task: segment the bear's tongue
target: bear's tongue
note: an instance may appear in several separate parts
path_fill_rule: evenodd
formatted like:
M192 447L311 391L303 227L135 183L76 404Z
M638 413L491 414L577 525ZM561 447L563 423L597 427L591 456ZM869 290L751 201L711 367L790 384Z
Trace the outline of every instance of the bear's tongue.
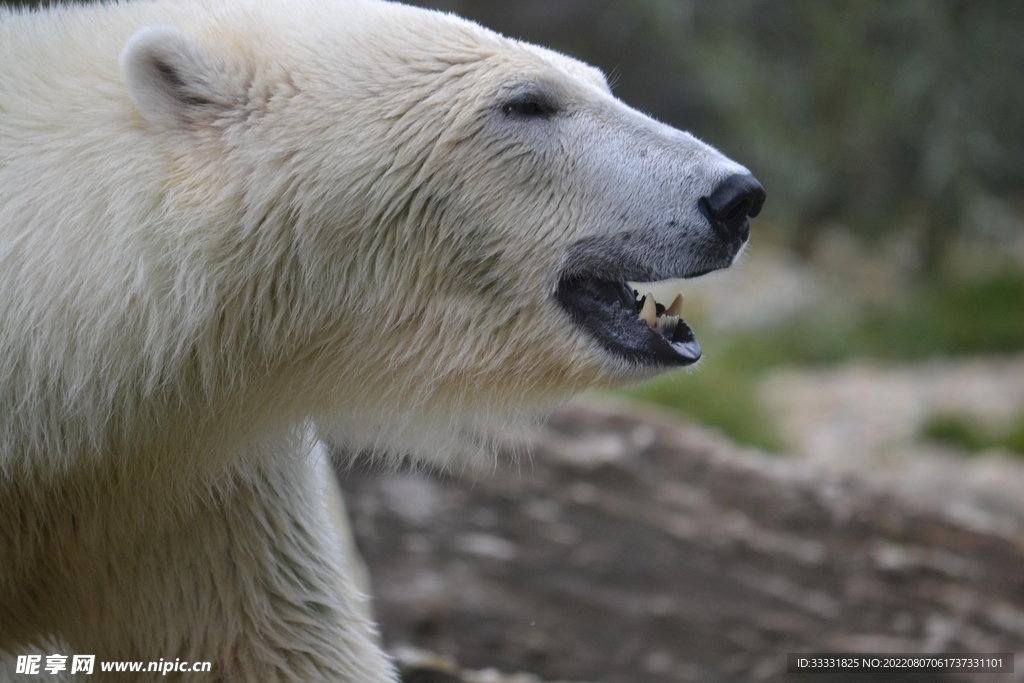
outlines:
M557 298L573 317L576 322L609 351L632 362L647 365L682 366L696 362L701 357L701 349L690 326L680 317L684 297L679 293L668 307L655 301L652 293L642 296L624 283L593 279L580 281L564 281L560 283Z

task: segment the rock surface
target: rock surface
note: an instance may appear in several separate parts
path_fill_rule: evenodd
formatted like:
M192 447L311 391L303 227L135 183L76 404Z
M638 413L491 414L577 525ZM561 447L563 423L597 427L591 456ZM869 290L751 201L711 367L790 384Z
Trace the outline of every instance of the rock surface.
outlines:
M817 467L814 463L742 451L715 433L671 419L645 417L611 404L577 403L560 412L535 439L532 459L500 464L495 472L450 477L348 471L342 477L356 538L373 575L374 605L388 648L416 647L444 654L468 669L530 672L546 680L624 682L793 680L785 671L787 652L1024 652L1024 534L1012 526L982 530L860 477ZM799 674L799 680L1024 681L1023 674L909 674L885 678L870 674ZM471 679L453 669L437 678L407 669L407 680L452 682ZM497 672L476 672L497 681Z
M919 434L929 417L959 414L1001 432L1024 413L1024 355L947 359L939 358L913 363L896 364L862 360L826 369L785 368L773 371L761 382L760 401L775 418L790 452L825 469L860 473L899 495L942 510L980 528L1001 526L1024 529L1024 458L995 449L972 456L947 445L921 440Z

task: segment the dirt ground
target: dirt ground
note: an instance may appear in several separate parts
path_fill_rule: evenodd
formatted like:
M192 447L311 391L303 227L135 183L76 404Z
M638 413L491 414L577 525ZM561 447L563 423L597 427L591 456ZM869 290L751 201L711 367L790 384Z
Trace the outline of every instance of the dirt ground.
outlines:
M373 575L374 606L387 648L422 648L454 659L463 669L529 672L547 681L623 682L716 681L1024 681L1024 674L785 674L787 652L1024 652L1024 534L1015 526L979 527L852 473L841 473L809 461L742 451L725 439L696 425L641 415L619 405L577 403L557 414L533 442L533 457L516 464L502 458L496 471L456 477L357 471L342 476L357 541ZM493 671L474 674L476 678L408 670L407 681L498 681Z

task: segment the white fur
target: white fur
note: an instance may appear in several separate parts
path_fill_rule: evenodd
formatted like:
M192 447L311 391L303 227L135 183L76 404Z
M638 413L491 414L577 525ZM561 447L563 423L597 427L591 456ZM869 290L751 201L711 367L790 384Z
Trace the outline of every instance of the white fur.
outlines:
M24 12L0 10L0 648L13 656L45 641L105 659L206 659L214 662L213 680L382 682L394 676L374 640L330 533L315 437L328 431L346 445L441 462L485 449L496 427L531 416L588 385L640 378L647 372L608 355L571 323L550 297L569 244L617 230L621 211L676 211L670 193L684 192L688 206L740 167L690 137L642 117L613 98L598 71L555 53L506 39L451 16L380 2L348 0L159 0ZM556 134L501 118L498 104L524 84L541 84L571 111ZM670 158L660 151L667 141L680 151Z

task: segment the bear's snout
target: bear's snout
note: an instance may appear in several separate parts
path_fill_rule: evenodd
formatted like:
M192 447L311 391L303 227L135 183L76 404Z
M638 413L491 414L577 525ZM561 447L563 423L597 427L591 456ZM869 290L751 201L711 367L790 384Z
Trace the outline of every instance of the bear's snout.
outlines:
M751 173L731 175L718 185L712 193L699 199L698 206L701 212L708 220L721 239L728 242L744 242L749 236L749 224L748 217L756 217L763 206L766 196L762 186Z

